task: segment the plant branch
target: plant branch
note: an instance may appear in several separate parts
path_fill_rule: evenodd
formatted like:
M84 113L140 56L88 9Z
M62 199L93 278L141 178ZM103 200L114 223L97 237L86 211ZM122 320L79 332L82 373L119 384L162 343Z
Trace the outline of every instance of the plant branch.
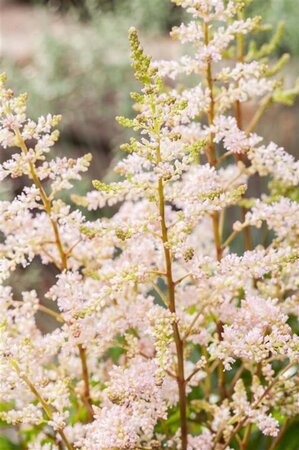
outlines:
M68 253L64 250L57 222L53 219L52 214L52 201L48 197L36 172L36 169L33 163L29 160L29 167L31 176L34 182L40 193L41 198L46 212L49 217L51 223L55 238L55 242L61 259L61 271L64 271L68 269ZM85 392L89 392L89 381L86 377L87 369L87 365L85 352L80 351L80 344L78 345L82 369L82 375L85 387ZM28 154L28 149L26 144L18 128L15 131L15 135L17 139L18 145L23 153L26 155ZM90 414L90 409L92 412L92 403L89 395L85 400L88 405L89 416Z
M278 435L276 437L272 442L269 448L269 450L275 450L281 441L283 437L287 430L290 423L290 420L286 420L284 424L281 428Z
M59 322L63 323L65 322L62 316L57 312L52 310L53 309L48 308L45 306L41 304L38 304L38 310L51 316L57 320Z
M268 95L262 102L251 120L247 128L246 129L246 133L249 134L255 129L258 123L266 110L271 103L272 101L272 95Z
M201 309L200 311L197 312L191 323L185 332L182 338L183 341L186 341L187 337L192 333L193 329L194 326L196 322L202 313Z
M184 345L180 335L176 320L173 324L173 331L177 356L177 379L179 394L180 421L181 435L181 446L182 450L187 450L187 437L188 433L187 428L187 408L186 387L186 383L184 371ZM163 180L159 177L158 184L158 196L159 212L161 221L162 241L165 261L166 269L166 274L168 289L168 306L171 313L176 313L175 294L175 285L172 272L172 259L168 241L168 229L166 223L164 191ZM157 153L157 165L161 162L160 148L158 146Z
M255 409L261 402L269 393L276 383L279 382L280 378L288 369L294 365L294 363L290 363L283 369L282 369L272 382L268 386L260 397L256 400L252 406L252 409ZM239 431L243 426L249 418L247 414L238 424L231 433L227 440L225 442L222 447L220 447L221 450L225 450L228 446L233 438ZM214 449L216 445L220 436L221 436L221 433L218 433L218 437L216 440Z
M240 32L237 36L237 43L236 47L237 53L237 61L243 64L244 60L244 36ZM243 128L242 108L240 100L236 100L234 104L234 108L237 125L240 130L244 129ZM252 250L253 246L251 232L249 227L245 227L247 228L243 228L244 242L244 246L246 250ZM236 161L242 161L244 164L246 160L246 156L241 154L235 154ZM242 221L244 222L247 211L247 207L241 206ZM244 11L240 11L238 14L239 19L242 20L244 19Z
M229 387L227 394L229 398L232 394L235 386L238 380L239 380L243 373L245 369L244 365L242 364L236 372L231 383L230 388Z
M209 60L207 64L206 75L206 79L210 94L210 104L207 116L208 116L208 122L210 126L214 124L215 108L214 90L213 81L212 70L212 66ZM222 259L223 251L221 240L219 217L218 210L211 213L212 222L217 261L220 261ZM213 167L216 167L218 162L217 160L214 139L214 133L210 133L209 138L209 143L207 147L207 156L209 164ZM225 394L224 379L223 368L223 364L221 361L218 367L218 386L221 398L224 398ZM204 42L207 47L209 43L209 24L205 22L204 27ZM219 320L216 325L217 325L218 335L221 341L221 332L218 331L222 328L222 324Z
M17 363L16 362L11 360L11 364L16 371L20 379L27 385L30 390L35 396L41 405L45 413L49 420L53 420L53 412L57 411L56 410L52 405L49 405L36 388L28 377L22 373L21 372ZM70 442L69 442L64 433L63 429L58 429L57 432L60 436L64 444L68 450L74 450L74 448Z
M163 292L158 286L158 285L153 282L152 283L153 289L156 291L163 302L165 306L168 306L168 299Z
M88 417L89 421L93 421L94 417L94 412L92 406L90 391L89 382L89 376L87 362L86 354L86 350L81 343L78 346L82 369L82 373L84 385L84 390L82 396L82 400L85 404L88 415Z

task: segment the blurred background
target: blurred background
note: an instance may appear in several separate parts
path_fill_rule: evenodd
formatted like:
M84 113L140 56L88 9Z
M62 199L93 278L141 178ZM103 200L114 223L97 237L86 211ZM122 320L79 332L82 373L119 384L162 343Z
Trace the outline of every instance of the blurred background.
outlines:
M76 155L91 151L95 158L89 175L99 178L106 174L112 158L117 155L119 143L124 140L123 132L114 119L117 114L131 114L131 104L129 93L134 85L130 64L127 36L128 28L133 25L140 30L143 43L154 58L170 58L181 51L180 45L169 38L168 34L173 25L180 24L183 11L168 0L2 0L1 13L1 66L8 74L10 85L17 91L27 91L30 97L29 112L33 118L49 112L63 114L62 135L58 150ZM251 6L252 12L261 15L268 22L274 25L283 20L286 24L285 36L277 49L277 56L288 51L293 56L285 71L287 85L291 85L299 71L299 0L254 0ZM291 153L295 153L299 135L296 125L296 117L299 113L298 104L291 108L278 107L267 114L262 124L263 134L288 148ZM82 191L86 191L86 185L81 185Z
M63 114L62 137L59 144L64 152L69 151L74 155L91 151L94 156L91 176L101 177L108 167L115 150L123 137L121 127L115 123L115 115L130 114L131 104L129 93L133 88L134 80L130 65L128 38L128 28L133 25L141 30L143 41L155 57L168 57L173 45L168 37L168 33L172 26L180 20L180 9L174 7L169 0L4 0L2 7L1 35L2 39L1 57L3 66L8 75L10 85L16 90L27 91L30 97L29 112L33 118L48 112Z
M76 194L83 194L91 188L91 180L95 178L109 180L114 176L110 169L112 160L120 158L119 145L127 140L126 132L115 121L115 115L132 115L130 92L136 87L130 65L129 48L127 36L129 27L133 25L140 30L142 42L148 52L155 58L169 59L181 53L183 47L169 38L169 30L184 19L182 9L177 7L169 0L1 0L0 28L1 46L0 50L1 70L7 72L10 86L17 92L29 92L29 115L34 119L49 112L63 114L60 140L56 147L56 153L77 157L90 151L94 156L89 174L76 185ZM253 14L262 15L264 19L275 27L281 19L286 22L286 28L284 36L276 51L275 58L286 52L291 53L292 59L284 70L286 86L292 87L299 73L299 0L253 0L250 6ZM298 157L299 130L298 125L299 101L290 108L278 104L266 113L257 131L265 137L266 141L273 140ZM16 272L10 282L14 286L15 294L18 298L22 290L36 288L41 298L55 280L56 270L49 267L42 271L39 261L33 261L29 277L24 275L21 269ZM19 193L25 180L17 179L13 184L3 184L0 190L0 198ZM256 105L246 105L245 118L253 113ZM40 323L45 331L55 325L49 321ZM269 30L262 34L260 44L272 34Z

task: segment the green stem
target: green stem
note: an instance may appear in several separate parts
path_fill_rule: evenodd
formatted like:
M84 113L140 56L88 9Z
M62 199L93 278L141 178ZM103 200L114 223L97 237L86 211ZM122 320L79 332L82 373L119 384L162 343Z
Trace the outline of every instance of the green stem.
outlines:
M229 387L227 394L229 398L233 393L234 389L234 388L237 382L241 377L245 369L244 365L242 364L236 372L231 383L230 388Z
M219 213L215 211L211 214L216 254L217 261L221 260L223 255L222 238L221 240ZM206 71L206 79L210 94L210 106L208 112L208 121L209 125L213 125L215 113L215 106L214 91L212 71L212 65L208 61ZM214 133L210 133L208 146L207 147L207 156L209 164L213 167L216 167L218 162L216 155L216 151L214 141ZM218 367L218 389L222 400L225 396L225 385L223 364L221 361ZM209 23L204 23L204 40L206 47L209 43ZM219 340L222 340L222 324L220 321L216 323Z
M184 369L184 344L179 332L177 322L175 321L172 326L177 356L177 381L179 393L180 424L181 432L181 450L187 450L187 438L188 434L187 425L187 408L186 387L186 383ZM159 213L161 221L162 242L166 268L166 276L168 288L168 307L171 313L176 313L175 294L175 283L173 279L172 268L172 259L168 241L168 229L166 223L165 204L163 180L159 177L158 184L158 193ZM157 150L157 164L161 162L160 147Z
M33 163L29 160L29 167L31 176L34 182L40 193L41 198L44 206L44 209L49 217L50 223L51 223L55 238L55 243L57 247L61 260L61 265L60 269L64 271L68 269L68 253L64 250L57 222L52 218L52 202L47 195L37 174L36 169ZM90 392L86 357L85 351L82 352L82 347L79 343L78 347L81 362L83 382L84 380L84 401L86 405L89 417L92 419L93 415L92 403L89 392ZM15 131L15 135L17 139L18 145L24 154L28 154L28 149L26 144L18 128ZM41 308L46 312L45 308ZM87 398L85 394L88 393Z
M243 440L242 439L241 446L241 450L246 450L249 442L252 426L252 424L249 424L246 429Z
M244 36L241 34L237 34L237 61L243 64L244 58ZM239 100L237 100L234 105L234 108L237 125L240 130L243 130L242 110L241 104ZM244 248L247 250L253 250L253 244L252 239L251 232L249 227L245 227L243 230L244 240ZM245 163L246 157L240 154L236 154L235 157L236 161L241 161ZM245 221L245 217L248 209L243 206L241 207L242 221ZM240 11L239 15L239 19L242 20L244 19L244 13Z
M211 393L212 387L211 377L212 373L209 363L207 363L206 374L206 376L204 380L205 386L205 393L204 391L205 398L209 399ZM208 360L209 357L207 349L205 346L202 346L202 352L208 362Z
M289 424L289 420L286 420L284 424L280 430L278 435L276 437L272 442L269 448L269 450L275 450L280 443L282 439L288 428Z
M53 317L54 318L59 322L63 323L65 322L61 315L60 314L41 304L38 305L38 310Z
M271 390L280 379L280 378L288 369L294 365L294 363L289 363L276 377L268 386L263 393L256 401L252 406L252 409L254 409L258 407L258 406L264 398L268 395ZM220 450L225 450L228 446L233 438L240 430L246 422L248 420L248 416L246 415L236 426L228 438L225 442L220 448ZM214 448L216 447L218 441L222 434L222 432L218 432Z
M86 350L82 345L83 344L79 344L78 346L81 363L82 369L82 373L84 385L84 389L82 397L83 401L85 404L88 415L88 418L90 422L94 420L94 412L92 406L90 391L89 382L89 376L87 363Z
M52 217L52 207L51 202L48 197L37 175L34 164L30 160L29 165L31 176L34 182L40 193L41 198L44 206L44 208L49 217L53 230L57 247L61 258L61 269L66 271L67 267L67 257L64 251L57 223ZM15 129L15 134L17 138L19 146L25 155L29 152L28 151L26 144L19 130Z
M53 420L53 411L55 411L55 409L44 400L42 396L33 384L29 378L25 375L21 374L18 364L14 361L11 361L12 366L13 366L20 378L28 387L37 399L41 405L45 413L49 420ZM74 448L70 442L69 442L64 433L63 429L60 429L56 431L60 436L64 444L68 450L74 450Z
M215 111L215 105L214 92L212 72L212 67L210 62L207 63L206 76L207 83L210 93L210 106L208 112L208 119L209 125L213 125L214 121ZM220 232L219 219L219 215L217 211L216 211L211 214L212 219L213 229L216 251L217 260L220 261L222 257L222 249ZM209 140L207 148L207 156L209 164L213 167L217 166L217 162L216 151L214 141L214 133L210 133ZM205 45L209 44L209 27L208 23L204 23L204 29Z
M264 113L271 103L272 101L272 95L268 95L262 102L251 120L247 128L246 129L246 133L249 134L255 129L257 125Z

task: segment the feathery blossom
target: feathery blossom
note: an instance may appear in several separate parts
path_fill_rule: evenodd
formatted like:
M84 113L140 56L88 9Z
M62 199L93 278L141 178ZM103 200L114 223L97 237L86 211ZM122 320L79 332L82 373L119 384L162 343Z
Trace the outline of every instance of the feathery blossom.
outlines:
M270 175L274 179L278 180L284 183L285 186L297 186L299 183L299 161L296 161L292 155L286 152L283 148L279 147L271 141L267 146L264 145L253 149L249 152L248 156L251 161L253 169L262 176Z
M296 242L298 239L298 233L299 207L298 203L282 197L279 201L270 204L266 202L258 200L256 201L254 207L246 214L244 223L238 222L234 224L234 229L239 230L243 227L251 225L260 228L264 220L270 229L274 231L277 237L281 242L288 243Z
M92 156L88 154L77 159L53 156L52 148L60 135L56 129L61 117L49 115L34 121L26 116L26 95L15 96L6 86L5 75L0 76L0 142L4 150L0 179L25 177L26 183L22 191L10 200L0 200L0 307L0 372L1 420L25 434L27 450L95 450L171 448L175 450L229 450L251 430L275 438L281 427L298 413L298 378L299 340L293 325L293 316L298 316L299 267L298 236L298 199L294 190L299 184L298 161L274 143L261 143L261 138L254 133L255 114L246 130L242 125L242 104L250 101L261 102L256 107L258 117L273 100L288 103L296 97L296 89L285 91L272 77L282 65L268 67L268 57L274 45L247 48L247 35L260 29L260 18L246 18L246 2L215 0L175 0L192 15L191 21L174 28L171 36L194 49L173 61L154 62L144 52L135 29L130 29L129 36L135 77L142 84L141 91L132 93L136 114L134 118L117 117L118 122L137 133L120 147L128 154L114 167L118 178L110 184L94 180L92 190L84 196L72 195L72 201L82 208L78 210L61 198L60 191L69 189L89 167ZM56 278L45 294L46 302L33 289L22 292L22 298L13 295L11 275L21 267L27 272L33 260L40 264L55 267ZM249 178L254 174L270 177L269 192L260 199L246 199ZM38 314L49 314L57 323L55 330L41 333ZM252 243L251 227L260 228L263 222L274 234L269 235L266 246L259 231ZM113 213L106 217L105 210L95 219L86 219L83 207L93 211L114 205ZM191 85L182 76L180 85L169 87L162 78L196 74Z

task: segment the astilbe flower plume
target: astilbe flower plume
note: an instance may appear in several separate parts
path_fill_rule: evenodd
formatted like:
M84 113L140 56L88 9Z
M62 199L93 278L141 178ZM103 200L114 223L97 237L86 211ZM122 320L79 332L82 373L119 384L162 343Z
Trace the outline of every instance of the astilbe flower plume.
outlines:
M133 118L117 117L118 123L137 132L122 148L128 155L114 167L119 180L109 184L94 180L94 189L83 197L72 195L73 202L92 211L117 204L113 217L87 220L82 211L62 200L61 191L69 188L88 168L92 157L88 154L76 160L49 156L60 133L55 129L61 116L45 116L34 122L26 116L26 95L15 96L6 86L6 77L1 75L0 139L3 149L13 148L13 152L0 167L0 179L23 177L24 190L13 199L0 201L2 238L0 246L1 309L0 376L1 420L17 430L20 446L29 450L90 450L141 449L222 450L232 448L249 449L253 435L269 435L269 450L274 450L298 411L298 373L299 340L293 325L298 320L299 264L298 201L299 163L283 149L255 134L255 128L264 111L273 102L291 104L298 93L298 86L285 91L275 76L288 59L285 55L275 64L270 65L269 56L277 43L281 27L270 42L259 48L246 35L264 30L260 18L245 18L247 2L215 0L175 0L192 15L191 21L173 29L172 37L188 44L189 53L174 61L154 61L144 53L135 28L129 30L132 61L135 77L142 86L141 91L132 94L137 115ZM57 307L46 308L34 290L23 293L23 299L16 298L10 285L11 274L21 265L26 269L36 257L41 264L56 266L57 282L46 292L46 298ZM246 198L248 183L253 175L267 178L269 184L261 198ZM42 334L36 320L37 311L53 316L58 323L54 331ZM245 128L242 114L242 103L256 101L255 113ZM266 244L259 232L262 228L272 232ZM232 247L236 238L243 249L235 253ZM169 79L179 78L177 88L169 87ZM234 222L229 218L232 211L240 217ZM187 75L192 75L192 83L183 84ZM252 230L258 230L253 241Z

